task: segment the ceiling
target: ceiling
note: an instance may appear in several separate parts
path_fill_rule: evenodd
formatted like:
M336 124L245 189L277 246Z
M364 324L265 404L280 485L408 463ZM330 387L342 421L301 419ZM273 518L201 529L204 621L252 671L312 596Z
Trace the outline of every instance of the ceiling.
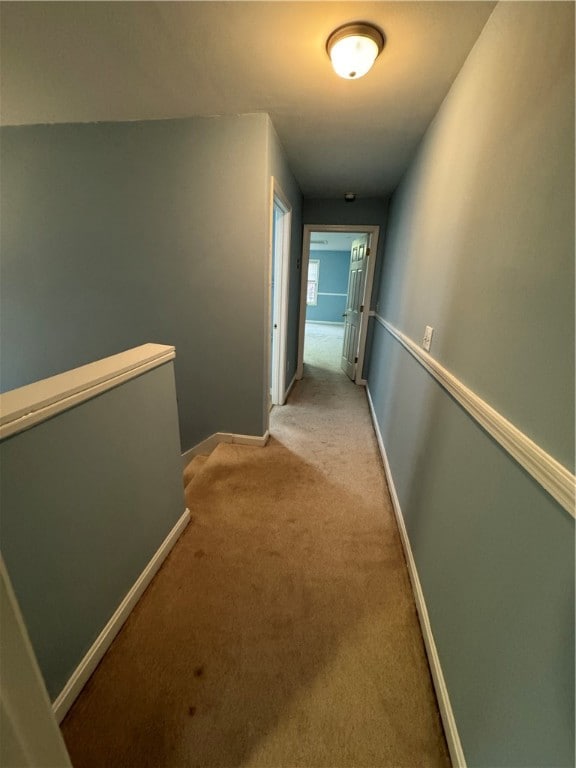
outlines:
M353 240L359 237L359 233L349 233L324 231L318 232L310 232L310 251L350 251Z
M332 197L351 190L360 196L386 195L395 188L417 145L491 13L494 2L244 2L1 2L1 87L2 124L13 125L44 123L140 120L266 111L270 114L305 196ZM372 21L384 30L387 44L371 72L359 81L347 81L335 76L325 51L326 38L335 27L352 20Z

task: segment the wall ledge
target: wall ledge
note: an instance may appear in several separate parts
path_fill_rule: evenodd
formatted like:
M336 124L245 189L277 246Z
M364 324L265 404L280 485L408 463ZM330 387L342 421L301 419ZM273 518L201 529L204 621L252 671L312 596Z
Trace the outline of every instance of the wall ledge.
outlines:
M149 343L46 379L40 380L0 395L0 439L14 435L123 383L167 362L175 358L175 347Z
M573 474L497 411L466 386L428 353L421 348L411 339L382 317L375 313L375 320L386 329L440 384L468 413L489 434L506 450L508 454L540 484L572 517L576 517L575 492L576 479Z

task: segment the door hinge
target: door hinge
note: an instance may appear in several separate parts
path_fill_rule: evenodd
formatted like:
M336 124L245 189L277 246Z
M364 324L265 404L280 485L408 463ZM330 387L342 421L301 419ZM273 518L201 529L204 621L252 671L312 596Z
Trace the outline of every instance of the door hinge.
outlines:
M370 256L371 252L371 251L370 247L367 247L366 252L366 256Z
M355 364L358 363L358 358L356 355L354 362Z
M359 309L360 313L364 312L364 305L362 304Z

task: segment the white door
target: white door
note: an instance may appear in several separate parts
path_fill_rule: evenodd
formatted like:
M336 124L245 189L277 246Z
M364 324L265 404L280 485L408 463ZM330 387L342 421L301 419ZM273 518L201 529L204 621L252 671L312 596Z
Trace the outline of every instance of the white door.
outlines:
M364 295L365 289L369 251L369 235L365 234L355 239L352 244L349 271L348 292L346 306L346 310L344 314L344 334L341 363L341 367L350 379L355 380L357 371L359 342L362 318L364 310Z
M272 240L271 290L271 312L270 335L270 366L269 408L276 403L278 397L277 393L278 387L277 383L279 360L279 345L278 322L280 310L280 285L277 279L277 272L282 255L281 230L281 220L283 213L275 198L273 204Z
M271 303L270 324L271 328L270 349L271 364L270 369L270 405L284 405L286 393L286 342L288 310L290 252L291 207L274 178L273 180L271 250Z

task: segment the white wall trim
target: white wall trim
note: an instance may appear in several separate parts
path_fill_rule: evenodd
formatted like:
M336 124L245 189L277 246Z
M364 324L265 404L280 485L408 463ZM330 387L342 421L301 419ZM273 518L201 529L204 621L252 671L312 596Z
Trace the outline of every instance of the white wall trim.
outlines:
M5 393L0 396L0 439L16 434L98 395L169 361L175 358L175 347L156 344L145 344L132 349Z
M61 722L116 636L148 585L151 581L188 523L190 519L190 511L186 509L114 613L72 675L52 705L57 722Z
M271 282L268 288L270 308L268 315L269 331L267 338L269 340L271 363L269 367L271 401L273 405L283 405L285 388L289 293L290 273L290 250L292 219L292 207L276 178L272 176L270 181L271 197L270 209L269 262L270 282L273 278L274 291ZM272 235L274 230L273 223L275 204L282 213L275 240Z
M565 467L535 443L502 415L478 396L412 340L379 315L375 315L376 319L442 386L508 453L517 462L572 516L576 517L575 492L576 477Z
M453 768L466 768L466 762L439 657L431 625L423 592L401 509L379 425L376 416L369 388L365 387L373 424L384 467L392 504L397 522L404 551L415 600L418 615L445 733Z
M261 436L247 435L232 433L219 432L215 433L191 448L182 454L182 460L184 469L196 455L208 455L221 443L237 444L246 445L257 447L263 447L267 444L270 434L268 430Z

